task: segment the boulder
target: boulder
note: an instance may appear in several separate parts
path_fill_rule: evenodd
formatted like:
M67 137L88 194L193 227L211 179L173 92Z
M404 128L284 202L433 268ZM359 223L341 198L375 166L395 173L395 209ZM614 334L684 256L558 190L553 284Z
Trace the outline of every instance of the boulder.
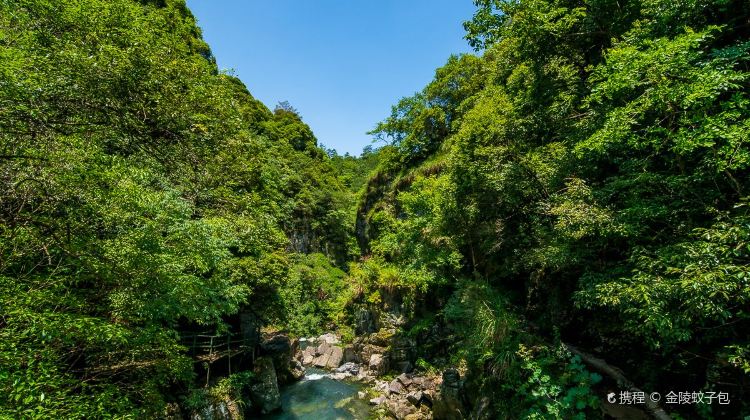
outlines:
M400 420L406 419L409 415L415 414L416 410L414 406L403 400L399 399L386 400L386 406L390 415L391 415L397 419Z
M328 342L324 341L317 346L316 352L316 356L324 355L327 354L330 348L330 344Z
M370 357L368 366L369 370L373 372L376 375L380 375L386 372L387 368L387 363L385 357L381 354L372 354Z
M259 409L262 414L267 414L279 409L281 405L280 395L276 373L273 361L270 357L261 357L255 360L255 366L253 370L255 382L250 386L250 397L253 405Z
M409 373L413 372L413 365L408 361L404 361L400 362L397 362L396 365L399 371L403 372L404 373Z
M322 354L316 358L315 359L312 364L317 367L322 368L326 367L328 364L329 356L329 352L328 354L327 352Z
M371 344L364 344L360 353L360 359L364 362L368 362L373 354L379 354L381 355L386 353L387 349L388 348L373 345Z
M407 394L406 399L416 407L420 407L423 396L423 393L420 391L414 391Z
M291 371L291 364L293 352L293 344L289 337L284 333L276 333L264 339L261 344L261 354L271 358L276 369L277 378L281 384L285 384L294 381L294 376Z
M302 356L302 364L306 366L308 366L312 364L315 359L315 347L309 346L303 351Z
M384 403L387 399L385 398L387 397L381 396L369 400L369 403L373 405L380 405Z
M334 370L338 373L348 373L354 376L358 375L360 370L359 366L355 363L351 362L347 362L342 365Z
M396 380L402 384L403 386L408 388L413 382L412 378L408 375L404 373L403 373L397 377Z
M341 347L337 346L331 346L331 347L328 353L328 357L326 365L329 368L337 368L341 365L343 358L343 351Z
M433 406L434 399L434 391L430 389L431 390L427 390L423 391L422 396L422 402L427 405L431 407Z
M394 380L389 383L389 385L388 389L391 394L399 394L403 392L404 388L402 384L397 380Z
M296 380L301 380L305 375L305 369L302 364L298 361L294 360L291 365L290 372L295 381Z
M236 402L231 400L223 400L212 404L211 404L199 411L192 412L189 418L191 420L241 420L244 418L241 410Z
M324 342L330 345L337 344L341 343L337 336L331 333L326 333L328 334L321 335L318 339L319 342Z
M355 315L355 333L359 336L368 334L372 333L376 331L376 325L374 317L371 311L361 308Z

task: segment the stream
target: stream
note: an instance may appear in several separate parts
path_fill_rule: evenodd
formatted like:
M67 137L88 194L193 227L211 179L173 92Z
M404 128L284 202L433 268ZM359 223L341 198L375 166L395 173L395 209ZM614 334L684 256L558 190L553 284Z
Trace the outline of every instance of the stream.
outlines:
M327 372L320 369L308 368L305 377L300 381L281 389L281 397L282 411L261 417L263 419L285 420L296 419L317 419L321 420L348 419L368 419L370 411L370 407L366 401L357 398L357 392L363 389L359 384L331 379Z

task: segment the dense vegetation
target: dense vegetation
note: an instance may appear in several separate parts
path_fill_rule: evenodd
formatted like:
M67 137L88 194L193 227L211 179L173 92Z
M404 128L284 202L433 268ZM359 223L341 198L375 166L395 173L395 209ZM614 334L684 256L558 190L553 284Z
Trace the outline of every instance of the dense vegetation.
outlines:
M500 418L598 416L603 378L571 354L563 342L603 357L645 390L726 391L733 404L667 407L686 418L748 415L750 360L750 216L747 192L750 187L750 4L742 0L477 0L477 13L464 27L477 53L451 57L422 91L400 101L372 133L389 143L355 158L324 150L294 107L283 102L272 111L251 96L239 79L220 72L183 0L0 0L0 418L160 417L166 404L192 394L195 372L179 336L184 329L225 330L229 317L246 308L299 336L335 328L351 339L356 308L388 306L395 300L408 310L399 334L418 338L437 325L451 341L444 347L419 339L419 368L459 366L466 370L469 405L485 399L492 415Z
M582 373L560 342L594 351L624 370L629 379L649 390L727 391L734 398L732 407L713 405L666 407L689 418L746 415L750 367L750 243L748 201L750 158L750 4L744 1L478 0L475 18L465 24L468 41L483 54L452 57L423 91L400 101L374 132L392 144L381 151L383 161L369 183L360 205L361 246L371 254L352 274L370 293L394 287L413 297L415 316L438 316L460 336L451 357L466 361L477 395L491 395L495 411L511 418L534 414L569 418L598 403L588 388L602 378Z
M274 323L294 318L300 329L323 328L325 308L298 304L317 291L298 285L312 276L328 293L344 275L334 264L343 264L354 251L351 223L352 192L341 182L328 157L295 110L285 103L272 112L252 97L238 79L218 72L214 60L183 1L90 0L71 2L32 0L0 2L0 386L0 417L89 418L108 416L156 416L164 402L192 387L193 366L179 340L180 328L201 326L209 330L221 329L225 318L248 305Z

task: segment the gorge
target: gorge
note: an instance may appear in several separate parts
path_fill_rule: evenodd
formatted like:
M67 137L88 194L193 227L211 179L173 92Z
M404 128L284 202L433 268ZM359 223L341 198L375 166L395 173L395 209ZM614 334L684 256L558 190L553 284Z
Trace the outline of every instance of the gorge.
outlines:
M184 0L0 0L0 419L100 419L382 418L421 419L747 418L750 414L750 146L750 2L737 0L475 0L476 12L463 26L474 53L450 56L423 90L395 102L390 115L369 134L382 141L355 156L324 149L298 109L283 101L272 109L255 98L239 78L221 70Z

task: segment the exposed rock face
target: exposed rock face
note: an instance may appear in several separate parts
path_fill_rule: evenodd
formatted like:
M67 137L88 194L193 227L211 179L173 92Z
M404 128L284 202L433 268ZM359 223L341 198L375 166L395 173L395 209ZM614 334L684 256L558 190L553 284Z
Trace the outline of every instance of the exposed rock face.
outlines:
M270 357L273 361L278 381L280 385L287 384L299 380L304 377L305 370L301 363L294 359L293 356L298 350L301 343L297 340L291 340L286 333L277 333L265 338L261 344L261 354Z
M368 367L371 372L375 375L379 375L384 374L387 370L387 359L381 354L372 354L370 357Z
M348 345L344 347L343 352L343 361L346 363L350 362L359 363L361 362L361 360L355 349L353 345Z
M281 406L280 396L276 372L272 358L268 357L261 357L256 359L254 371L256 382L250 388L250 396L254 406L258 407L262 414L266 414L278 410Z
M466 411L462 401L462 382L460 378L460 373L455 369L446 369L443 373L442 377L443 381L440 387L440 391L434 402L433 411L435 418L450 420L458 420L463 419Z
M370 334L376 331L376 325L375 318L370 310L362 308L355 314L355 333L358 335L363 335Z
M281 385L293 382L298 374L298 372L293 372L292 359L294 345L286 333L276 333L264 339L261 344L261 354L269 357L273 360L273 364L276 370L276 375Z

